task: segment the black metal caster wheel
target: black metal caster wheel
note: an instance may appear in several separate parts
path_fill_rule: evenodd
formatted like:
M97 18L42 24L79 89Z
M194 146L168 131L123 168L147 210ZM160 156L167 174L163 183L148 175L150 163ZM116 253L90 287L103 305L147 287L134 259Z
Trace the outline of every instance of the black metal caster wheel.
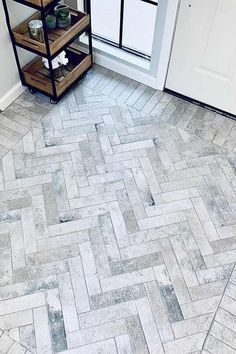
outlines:
M36 90L32 88L29 88L29 92L32 94L35 94L36 92Z
M57 104L58 102L59 101L52 98L50 100L51 105L52 104Z

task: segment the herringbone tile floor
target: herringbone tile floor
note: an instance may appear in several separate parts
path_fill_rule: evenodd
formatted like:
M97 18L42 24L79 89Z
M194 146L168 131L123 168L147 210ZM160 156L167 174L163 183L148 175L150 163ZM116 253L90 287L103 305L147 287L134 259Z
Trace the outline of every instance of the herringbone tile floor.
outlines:
M234 268L236 260L236 123L229 119L150 88L102 68L96 66L71 93L56 106L51 106L41 97L25 93L0 116L0 259L0 353L18 354L29 353L45 354L56 353L81 354L170 354L199 353L226 354L236 353L236 272Z

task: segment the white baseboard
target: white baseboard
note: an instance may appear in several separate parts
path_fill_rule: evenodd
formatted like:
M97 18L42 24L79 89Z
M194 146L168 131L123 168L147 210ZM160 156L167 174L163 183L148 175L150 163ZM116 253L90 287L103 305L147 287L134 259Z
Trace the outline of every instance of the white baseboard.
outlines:
M115 58L113 59L112 57L98 51L94 50L94 61L95 63L113 71L130 78L146 85L151 87L155 89L157 89L157 79L154 77L143 71L124 63L123 63Z
M21 82L19 82L13 86L4 96L0 98L0 110L3 111L20 95L26 90L26 87L21 84Z

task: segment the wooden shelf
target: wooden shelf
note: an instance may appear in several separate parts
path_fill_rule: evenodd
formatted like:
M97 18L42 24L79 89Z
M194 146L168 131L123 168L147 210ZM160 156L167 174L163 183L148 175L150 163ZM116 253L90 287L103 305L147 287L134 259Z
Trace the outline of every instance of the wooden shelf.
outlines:
M91 0L87 0L86 4L87 14L70 8L71 18L71 25L64 29L58 28L54 30L50 30L46 28L46 16L51 13L56 4L58 4L59 0L13 0L16 2L38 10L32 16L13 29L11 27L10 18L10 14L8 10L8 0L2 0L7 25L11 38L16 62L22 85L27 86L31 93L39 91L50 97L51 103L56 104L70 88L70 86L83 76L93 66L92 48L91 11ZM43 25L43 33L46 40L42 43L31 38L29 33L28 26L29 21L34 19L42 19ZM58 73L53 72L53 59L64 50L69 60L69 64L63 67L61 77L57 77ZM16 51L18 46L37 55L34 60L21 68L20 51ZM79 41L79 37L86 32L87 45L82 45ZM46 58L49 63L49 71L42 62L42 58Z
M73 38L76 34L80 33L88 26L90 22L90 17L86 14L75 10L70 8L71 16L71 25L64 29L58 28L54 30L47 30L48 35L50 44L50 55L54 55L56 53ZM38 12L32 16L15 28L13 29L13 33L16 43L30 50L34 51L38 54L46 55L47 53L45 44L30 38L28 27L28 22L33 19L40 19L40 12Z
M41 0L13 0L16 2L33 8L40 9L44 9L50 7L50 5L54 3L54 4L58 1L52 0L42 0L42 3Z
M59 96L75 81L92 66L92 59L90 54L87 54L78 50L78 45L73 45L66 50L67 56L69 60L68 65L64 67L63 72L63 77L59 78L60 79L55 78L57 96ZM27 84L31 87L33 87L53 96L53 92L52 85L49 72L44 66L42 62L42 58L38 56L38 58L26 66L22 70L26 84Z

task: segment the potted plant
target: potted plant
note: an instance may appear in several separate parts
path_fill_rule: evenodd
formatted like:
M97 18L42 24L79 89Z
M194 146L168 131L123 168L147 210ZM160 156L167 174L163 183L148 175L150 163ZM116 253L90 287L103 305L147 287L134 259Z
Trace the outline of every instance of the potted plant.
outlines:
M46 25L47 29L54 30L52 29L56 29L57 23L56 17L54 15L50 15L50 14L46 16Z
M64 28L68 27L71 23L71 18L70 9L67 5L59 4L54 9L54 13L57 18L57 24L59 28Z

